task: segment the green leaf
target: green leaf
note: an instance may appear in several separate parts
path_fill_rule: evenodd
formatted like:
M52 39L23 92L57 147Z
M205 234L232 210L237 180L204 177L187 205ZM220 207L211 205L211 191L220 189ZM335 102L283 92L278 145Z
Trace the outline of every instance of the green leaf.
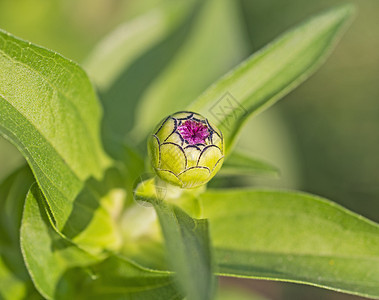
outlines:
M279 170L274 166L262 160L256 158L247 153L235 151L233 151L227 158L222 167L219 173L221 175L270 175L279 176Z
M151 269L160 270L168 270L168 269L165 257L166 253L163 244L163 240L159 224L156 213L153 207L149 207L135 203L134 205L127 208L120 221L120 226L122 231L123 241L122 247L119 253L140 265Z
M42 295L48 299L54 299L55 291L60 279L67 270L71 267L88 265L97 262L97 259L79 248L67 239L65 239L54 230L50 223L43 204L44 202L43 196L37 185L33 185L26 198L21 228L21 247L26 265L35 286Z
M226 152L229 152L242 126L249 117L255 115L273 104L296 87L311 75L325 60L341 36L350 20L354 10L352 5L345 5L326 12L313 18L296 28L286 33L253 55L206 90L188 109L205 115L223 131L225 140Z
M307 194L297 192L245 189L247 190L210 190L200 196L203 209L203 217L209 218L211 238L220 274L231 276L267 279L303 283L373 298L379 298L379 229L378 225L327 200Z
M134 124L137 129L133 132L138 140L143 139L151 128L165 115L172 112L176 109L181 109L221 75L239 62L245 52L245 46L240 33L239 22L236 4L232 1L226 0L189 1L185 0L169 2L146 14L121 26L102 41L85 64L87 70L100 88L100 92L105 112L105 129L117 136L125 136ZM207 63L207 69L201 68ZM138 107L138 115L134 114Z
M123 145L119 148L121 153L119 154L118 159L119 159L118 163L123 166L123 172L124 184L127 196L127 204L132 203L133 199L133 190L135 187L136 180L144 173L145 167L145 162L141 152L136 149L130 145L123 143Z
M215 281L212 272L211 251L209 241L208 224L207 220L199 220L193 219L178 207L165 205L160 203L155 206L160 222L165 240L169 262L177 274L176 277L179 283L189 300L199 300L212 299L214 291Z
M225 286L220 289L217 297L215 298L218 300L268 300L268 299L254 293L253 291L242 288L242 286L233 286L235 287L229 286Z
M243 31L240 21L238 4L234 1L226 0L203 0L185 26L177 31L180 36L175 39L181 42L172 51L167 53L171 59L161 70L160 75L145 88L141 98L138 100L137 115L133 135L137 139L142 140L162 118L173 112L183 110L212 83L242 60L247 52Z
M85 64L85 67L100 89L100 96L104 109L104 128L107 137L112 135L116 138L124 138L126 133L131 129L134 122L137 103L152 80L157 77L166 64L172 59L176 50L181 44L185 34L188 30L188 25L191 21L192 16L199 5L200 1L196 0L180 0L167 2L144 15L122 25L113 32L98 45Z
M141 265L152 269L161 270L166 270L168 269L165 257L164 241L156 213L150 202L157 198L164 198L166 202L177 206L193 218L198 218L201 214L201 208L197 195L204 191L205 187L194 189L183 190L178 187L174 187L156 178L143 181L138 185L137 194L143 194L143 200L139 199L127 208L120 219L120 226L123 243L120 252L130 259ZM146 197L150 198L148 203L145 203Z
M103 246L107 244L113 249L117 241L113 224L107 211L103 208L98 196L89 186L93 182L101 181L105 167L109 165L109 161L102 149L99 136L101 112L95 93L86 75L79 66L55 53L19 39L0 30L0 134L15 144L28 162L49 206L53 221L59 230L72 237L79 234L86 236L87 241L91 240L91 246ZM104 229L93 234L93 227ZM84 228L88 230L84 235Z
M106 91L112 88L112 85L122 76L126 69L130 68L141 55L157 44L175 30L188 15L195 1L184 1L180 0L173 2L167 2L143 15L136 18L121 25L107 36L97 45L84 63L85 68L96 85L102 91ZM109 102L113 99L107 99Z
M156 192L152 191L153 186L145 183L137 187L135 195L137 200L150 202L153 205L157 213L165 241L168 265L176 272L176 279L180 288L189 300L200 300L211 299L214 295L216 282L213 273L213 266L207 220L203 219L193 219L177 206L166 203L157 198Z
M57 289L58 299L113 299L136 300L144 300L148 299L155 300L178 300L183 298L175 288L172 273L168 272L154 271L140 267L119 256L113 256L99 264L91 267L87 270L76 268L66 272ZM77 285L68 284L72 282Z
M21 246L27 267L36 287L43 296L48 299L66 299L70 298L91 299L117 299L121 298L126 299L179 299L178 293L174 288L171 272L161 272L144 269L120 257L111 257L101 262L93 256L79 248L54 230L49 221L43 205L43 196L35 184L31 189L26 200L21 229Z
M3 182L0 186L0 299L6 299L13 300L26 298L31 299L38 294L34 287L25 267L19 243L19 232L21 221L22 210L25 198L30 186L35 181L29 168L24 167L16 171Z

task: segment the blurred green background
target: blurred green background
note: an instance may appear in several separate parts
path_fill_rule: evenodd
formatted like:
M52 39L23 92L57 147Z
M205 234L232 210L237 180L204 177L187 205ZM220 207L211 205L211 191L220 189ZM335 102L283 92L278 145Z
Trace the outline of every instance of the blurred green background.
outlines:
M238 147L249 150L281 167L282 178L278 179L265 179L249 178L244 180L261 185L300 189L326 197L375 221L379 221L379 21L378 14L379 4L377 0L357 0L352 2L359 8L356 19L332 55L317 73L273 108L250 121L243 132ZM0 28L20 37L54 50L81 63L97 42L118 25L145 12L166 0L0 0ZM334 5L345 3L339 0L321 0L313 2L302 0L229 0L237 6L240 31L235 35L243 35L244 45L234 45L240 53L253 53L284 31L310 16ZM250 292L254 291L268 299L361 299L357 297L299 285L249 280L235 280L223 279L221 284L242 287ZM12 145L0 137L0 181L24 161ZM219 46L215 51L223 51L222 40ZM232 299L229 294L225 299ZM214 31L219 31L216 25Z

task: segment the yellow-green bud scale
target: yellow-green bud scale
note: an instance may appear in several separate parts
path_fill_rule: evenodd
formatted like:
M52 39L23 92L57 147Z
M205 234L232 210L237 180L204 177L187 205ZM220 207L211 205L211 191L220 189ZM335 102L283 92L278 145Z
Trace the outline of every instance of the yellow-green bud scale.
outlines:
M224 159L224 147L223 136L221 132L205 118L199 114L185 111L187 112L179 112L169 116L160 123L148 140L148 151L152 165L155 171L160 178L173 184L185 188L195 188L208 182L218 171L221 167Z

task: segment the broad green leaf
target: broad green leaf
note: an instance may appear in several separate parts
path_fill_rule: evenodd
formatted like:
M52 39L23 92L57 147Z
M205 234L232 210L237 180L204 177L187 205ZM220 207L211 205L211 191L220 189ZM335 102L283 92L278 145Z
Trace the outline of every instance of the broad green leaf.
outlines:
M235 151L233 151L227 158L222 167L219 173L221 175L273 175L277 176L279 173L278 169L272 165L262 160L258 159L247 153Z
M148 299L155 300L178 300L183 298L175 288L172 273L168 272L154 271L142 268L119 256L113 256L97 265L91 266L88 270L76 268L66 272L59 285L57 292L58 296L57 299L105 299L144 300ZM76 285L68 283L76 283Z
M0 186L0 299L7 299L12 300L29 298L30 299L38 295L26 270L21 252L19 241L19 232L21 221L22 210L25 198L31 184L35 181L29 168L24 167L16 171L3 182Z
M323 63L341 36L350 20L354 10L352 5L345 5L326 12L313 18L283 35L253 55L210 87L194 102L189 106L189 110L196 111L204 114L223 131L227 153L229 152L241 127L248 118L266 109L292 90L306 79Z
M67 239L65 239L54 230L50 223L47 215L45 209L43 196L37 185L33 185L26 198L21 228L21 246L25 262L28 270L36 288L46 299L55 299L55 294L56 288L61 278L69 268L88 265L97 262L96 258L79 248Z
M56 232L49 222L43 203L43 195L35 184L31 189L26 200L21 229L21 246L27 267L36 287L43 296L48 299L101 299L147 299L179 299L179 293L174 289L171 273L154 271L139 267L120 257L111 257L101 262L96 258L84 251Z
M189 300L200 300L211 299L214 295L216 282L213 273L213 264L211 254L211 247L209 241L208 222L204 219L194 219L178 207L165 202L159 199L154 191L150 189L155 188L148 184L144 184L137 187L135 195L137 200L146 201L154 206L160 223L166 246L168 265L176 272L176 279L180 288Z
M300 192L241 189L239 190L209 190L200 196L203 209L203 217L209 218L211 238L218 267L219 274L230 276L258 278L302 283L379 299L379 229L378 225L327 200Z
M79 66L55 53L19 39L0 30L0 134L15 144L28 162L49 206L53 221L59 230L72 238L77 235L83 235L77 240L90 241L89 247L109 245L113 249L117 241L113 221L100 202L99 197L90 186L93 182L102 181L105 167L110 163L103 151L99 138L101 110L92 87L86 75ZM94 228L104 228L93 236Z
M187 27L181 30L180 45L175 49L172 58L159 75L144 91L137 108L137 116L133 133L133 137L142 140L156 124L165 116L176 111L182 110L197 97L214 81L241 61L247 53L245 41L242 33L243 29L240 23L238 2L231 0L202 0L202 5L194 15Z

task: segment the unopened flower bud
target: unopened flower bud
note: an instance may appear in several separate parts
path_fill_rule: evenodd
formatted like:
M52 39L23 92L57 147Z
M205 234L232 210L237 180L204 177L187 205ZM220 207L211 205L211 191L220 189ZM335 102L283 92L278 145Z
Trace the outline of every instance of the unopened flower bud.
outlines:
M148 140L148 150L152 165L155 171L160 178L173 184L185 188L195 188L208 182L218 171L222 165L224 158L224 145L222 133L204 117L196 113L187 112L179 112L169 116L159 124Z

